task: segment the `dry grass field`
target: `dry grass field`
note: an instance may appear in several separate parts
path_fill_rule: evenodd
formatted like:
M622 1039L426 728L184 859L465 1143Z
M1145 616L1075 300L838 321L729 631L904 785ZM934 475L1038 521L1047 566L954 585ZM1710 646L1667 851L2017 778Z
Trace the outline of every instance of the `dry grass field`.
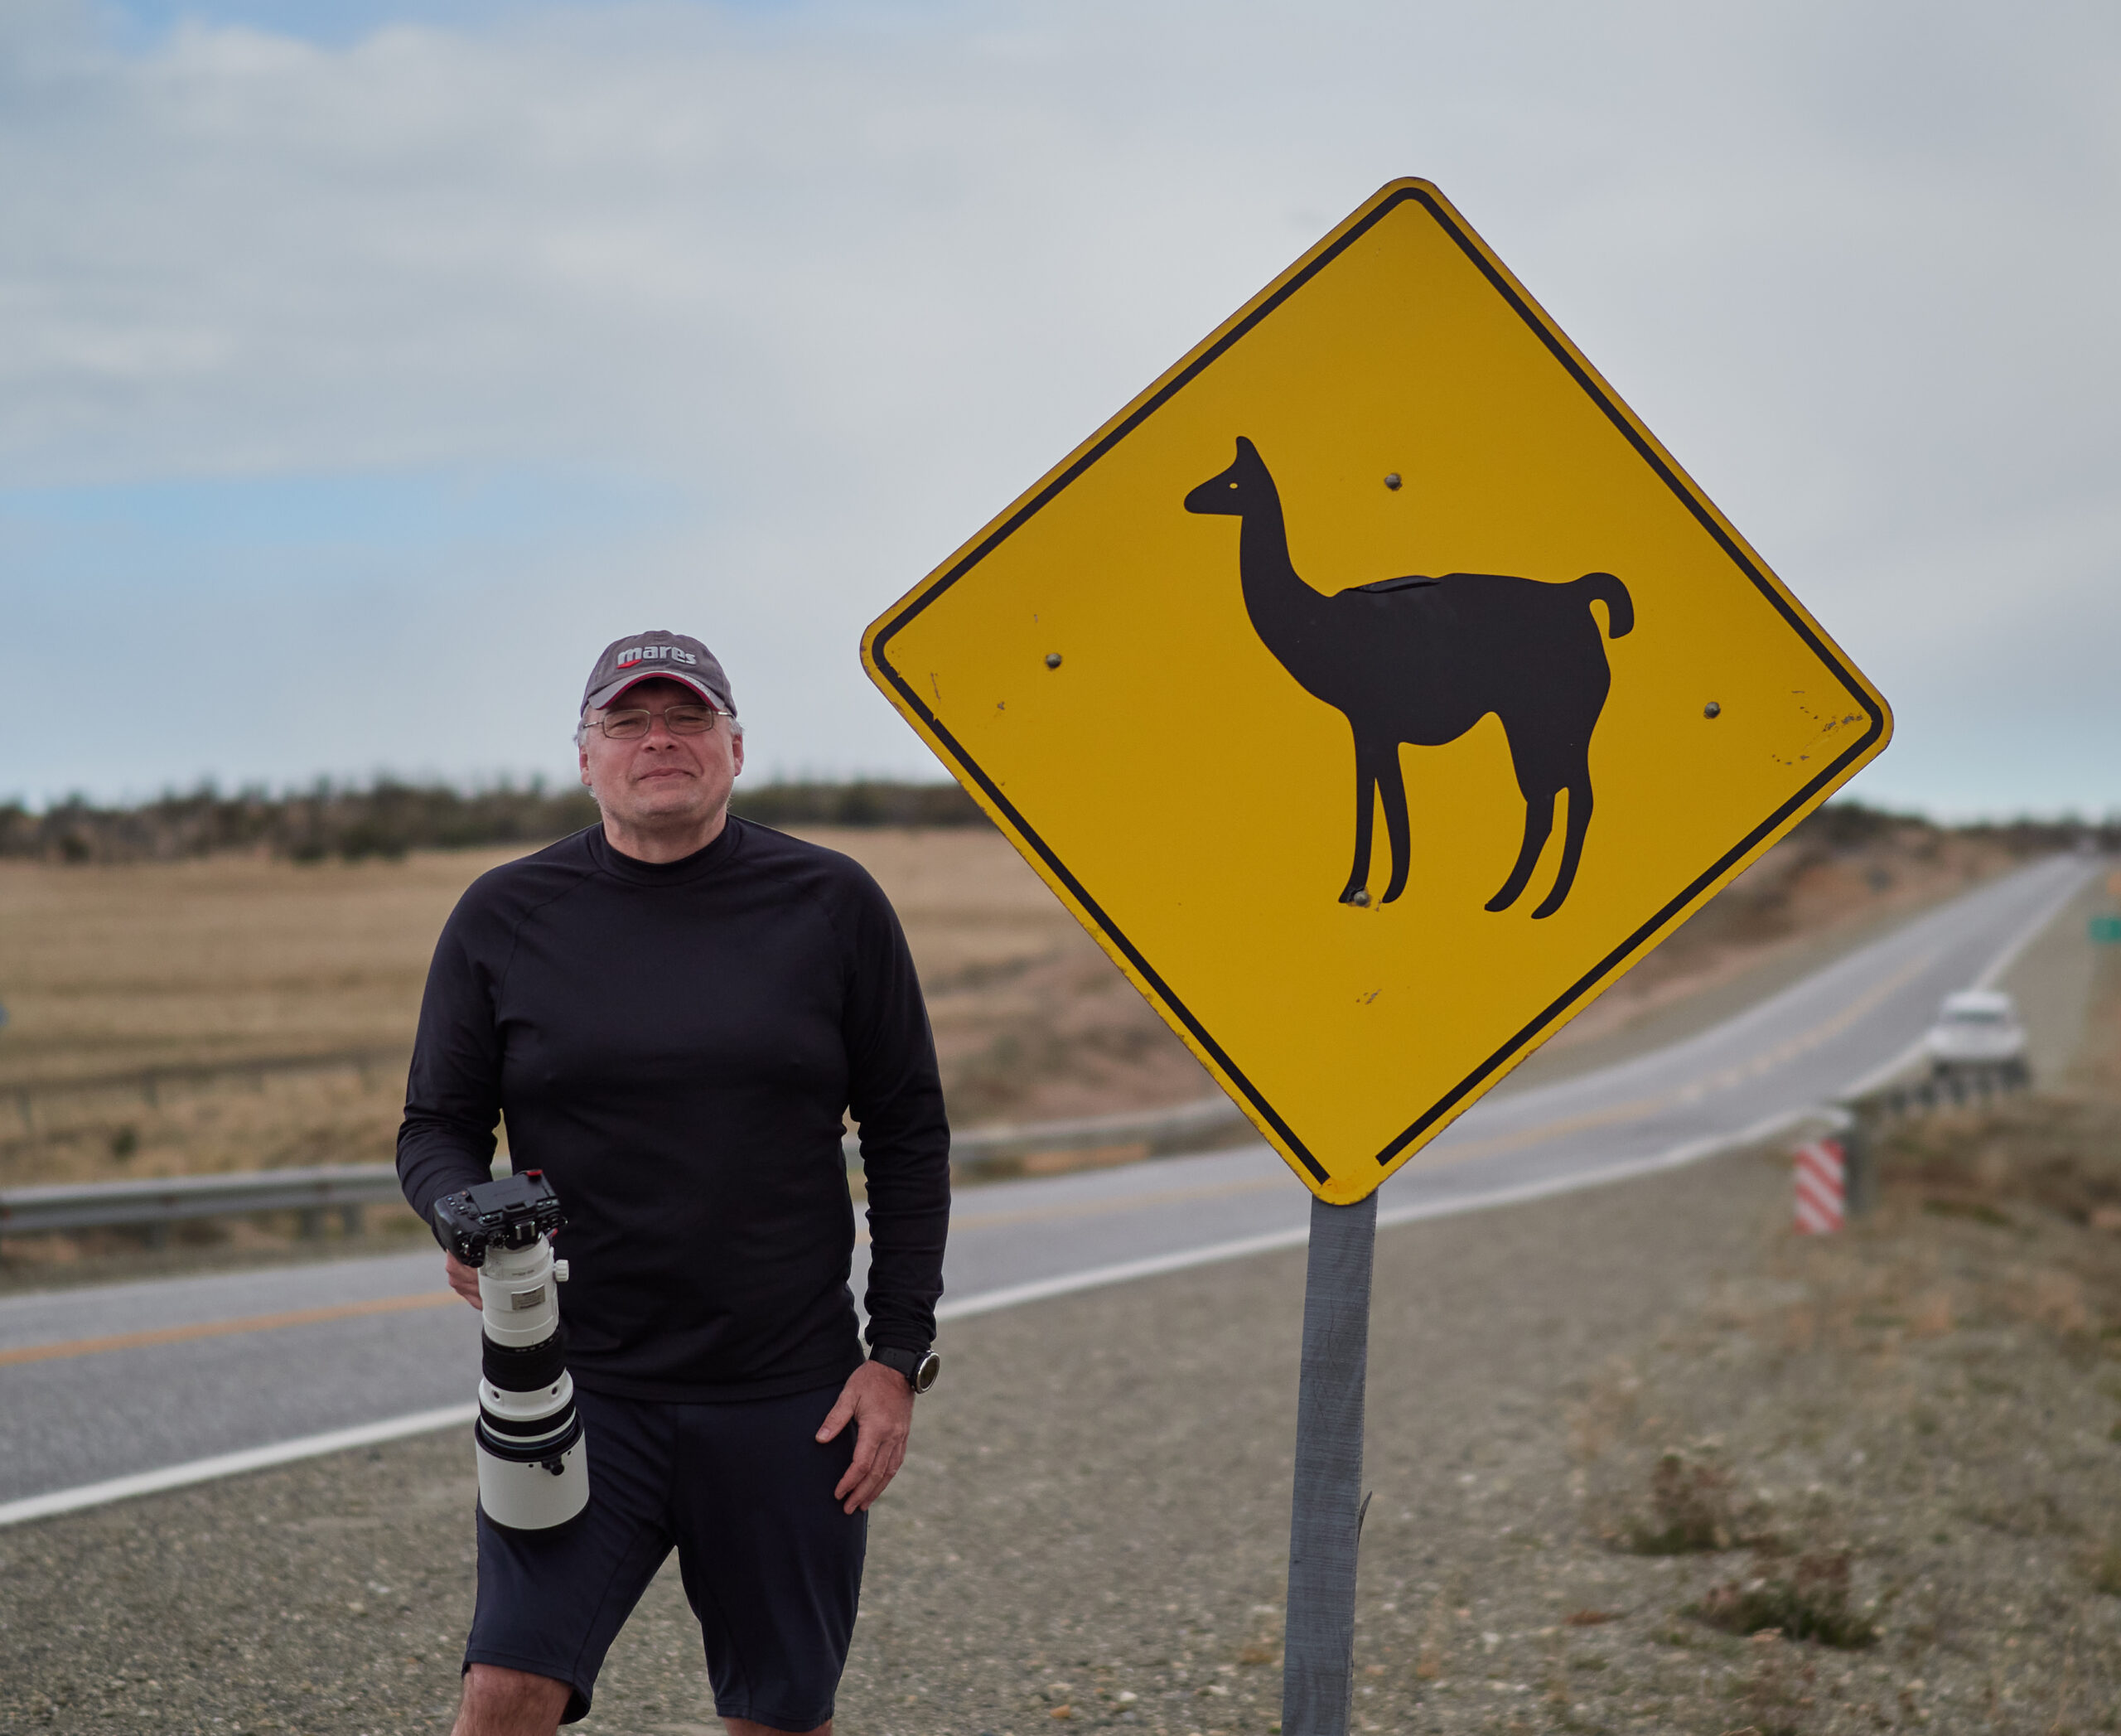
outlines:
M434 934L466 883L500 857L484 853L344 867L229 857L165 864L75 868L0 864L0 991L12 1017L0 1039L1 1184L365 1160L387 1156L403 1066L222 1078L159 1090L152 1102L138 1087L82 1092L82 1081L152 1069L406 1047Z
M418 852L402 860L304 865L249 856L110 867L0 863L0 994L11 1016L0 1042L0 1185L389 1158L402 1095L403 1071L433 938L464 886L511 851ZM923 974L955 1112L967 1121L1181 1100L1205 1091L1205 1078L998 834L980 828L921 831L838 830L812 834L868 864L899 908ZM369 1064L250 1071L245 1064L370 1052ZM148 1090L143 1074L205 1066L220 1070L205 1080L165 1073Z
M119 866L0 863L0 995L12 1018L0 1037L0 1185L389 1158L422 984L434 936L464 886L513 851L481 850L307 865L248 855ZM1210 1090L1206 1076L999 836L983 828L822 830L808 834L868 865L900 910L926 987L954 1115L963 1125L1183 1102ZM1941 896L2005 865L2001 850L1918 827L1856 850L1825 851L1798 839L1776 851L1557 1040L1560 1046L1608 1032L1647 1012L1732 978L1783 949ZM254 1065L360 1052L368 1061L274 1071ZM141 1084L144 1071L203 1067L213 1076Z

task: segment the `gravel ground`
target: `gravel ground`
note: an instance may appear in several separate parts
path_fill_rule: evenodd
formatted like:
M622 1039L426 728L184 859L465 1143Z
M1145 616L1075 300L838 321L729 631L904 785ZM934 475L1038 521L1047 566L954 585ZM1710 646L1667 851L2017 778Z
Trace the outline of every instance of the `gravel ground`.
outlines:
M2121 1116L2096 1103L2037 1100L1920 1129L1899 1144L1884 1208L1858 1235L1801 1245L1786 1234L1787 1173L1780 1154L1752 1153L1554 1202L1384 1232L1378 1264L1356 1719L1361 1730L2024 1731L2113 1729L2121 1695L2121 1236L2090 1226L2121 1189ZM1302 1260L1292 1251L1116 1288L952 1325L945 1383L921 1406L913 1460L876 1515L864 1613L840 1705L848 1733L1010 1733L1111 1723L1171 1736L1273 1730L1278 1718L1278 1653ZM455 1437L415 1440L0 1532L0 1730L392 1732L446 1729L471 1587L468 1443ZM714 1729L675 1572L665 1573L613 1651L587 1730L677 1733ZM1750 1632L1828 1618L1879 1635L1848 1649ZM1686 1613L1729 1608L1735 1633Z

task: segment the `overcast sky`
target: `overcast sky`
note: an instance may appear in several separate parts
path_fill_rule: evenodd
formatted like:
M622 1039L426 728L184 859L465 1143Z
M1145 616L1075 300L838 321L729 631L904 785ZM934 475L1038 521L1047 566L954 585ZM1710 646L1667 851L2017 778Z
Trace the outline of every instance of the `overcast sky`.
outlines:
M1251 4L1086 0L1008 5L4 2L0 30L0 659L9 694L0 795L131 797L202 778L283 784L322 775L571 776L568 728L590 659L613 636L661 625L704 636L732 668L757 772L939 774L859 670L859 628L1384 180L1434 179L1896 705L1899 737L1855 792L1945 815L2121 809L2121 8L2105 4Z

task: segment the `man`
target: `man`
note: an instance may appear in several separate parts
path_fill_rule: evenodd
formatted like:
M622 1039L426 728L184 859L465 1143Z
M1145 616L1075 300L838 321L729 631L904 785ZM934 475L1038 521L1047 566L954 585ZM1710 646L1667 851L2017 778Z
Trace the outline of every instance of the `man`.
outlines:
M734 1736L829 1730L855 1612L869 1509L903 1461L916 1385L927 1383L949 1207L948 1138L931 1039L911 955L882 890L850 859L727 815L744 747L727 675L699 641L662 631L621 639L599 656L585 690L576 740L602 824L481 877L461 898L438 941L422 1010L397 1160L408 1199L430 1223L437 1199L489 1177L496 1119L505 1118L514 1168L544 1171L568 1216L557 1246L573 1269L560 1299L587 1448L591 1501L579 1518L547 1532L507 1532L478 1516L478 1591L457 1736L544 1736L585 1714L607 1646L673 1547L702 1631L717 1712ZM847 1111L861 1124L871 1237L865 1361L848 1283L854 1227L840 1144ZM476 1307L476 1274L447 1255L448 1282Z

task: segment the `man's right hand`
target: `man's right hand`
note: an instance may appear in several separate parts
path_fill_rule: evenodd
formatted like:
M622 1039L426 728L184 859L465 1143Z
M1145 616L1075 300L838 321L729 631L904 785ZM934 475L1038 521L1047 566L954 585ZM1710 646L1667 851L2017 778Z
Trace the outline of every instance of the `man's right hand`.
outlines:
M464 1264L452 1253L445 1252L446 1275L448 1285L475 1309L483 1307L477 1269Z

